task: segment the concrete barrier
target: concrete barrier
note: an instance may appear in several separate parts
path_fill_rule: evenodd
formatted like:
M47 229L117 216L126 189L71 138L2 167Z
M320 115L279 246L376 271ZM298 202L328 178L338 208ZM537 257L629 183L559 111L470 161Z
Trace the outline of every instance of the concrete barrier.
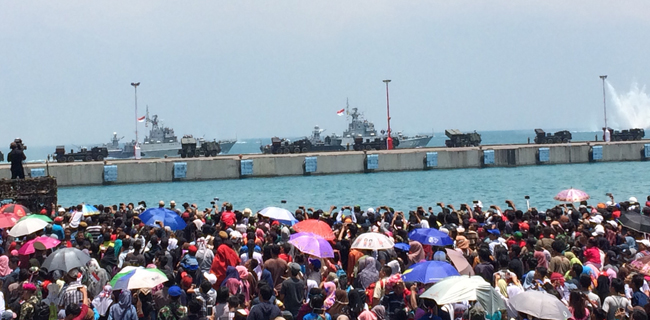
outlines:
M104 165L117 165L117 177L110 184L118 184L225 179L237 179L243 177L264 177L306 175L305 158L316 157L317 164L308 175L315 175L394 171L451 169L464 168L499 167L597 162L626 161L638 161L647 160L650 153L650 146L646 149L647 140L640 141L607 143L601 142L589 142L552 145L498 145L462 148L437 148L394 150L359 152L350 151L279 155L247 155L240 158L236 156L221 156L213 158L120 160L108 160L104 162L44 163L25 164L25 173L40 172L44 168L45 173L55 177L59 186L100 185L104 183ZM11 176L9 164L1 164L0 169L0 178L7 179ZM174 165L177 162L187 163L178 167L183 169L184 177L174 179ZM242 162L246 162L250 171L245 176L240 173ZM368 158L372 159L372 169L368 168ZM427 153L430 158L427 166Z

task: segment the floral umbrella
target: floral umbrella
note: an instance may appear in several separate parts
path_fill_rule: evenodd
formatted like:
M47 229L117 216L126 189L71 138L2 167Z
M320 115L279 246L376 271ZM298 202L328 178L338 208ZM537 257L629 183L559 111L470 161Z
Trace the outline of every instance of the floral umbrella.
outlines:
M587 200L591 197L585 192L577 189L571 188L572 189L567 189L560 192L554 197L554 199L559 201L566 202L579 202Z

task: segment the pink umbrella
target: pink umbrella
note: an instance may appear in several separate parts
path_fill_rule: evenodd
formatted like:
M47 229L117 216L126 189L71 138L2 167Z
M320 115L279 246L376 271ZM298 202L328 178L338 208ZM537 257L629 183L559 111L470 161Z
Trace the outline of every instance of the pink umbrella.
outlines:
M288 242L295 246L299 250L304 253L321 258L333 258L334 254L332 246L325 239L318 235L310 233L304 232L293 234Z
M571 189L564 190L558 193L554 198L556 200L566 202L579 202L584 201L590 198L588 194L586 192L576 189L571 188Z
M20 255L27 255L31 254L35 252L34 243L37 241L43 244L47 250L55 247L59 245L60 241L50 237L46 236L41 236L25 243L24 243L18 251Z

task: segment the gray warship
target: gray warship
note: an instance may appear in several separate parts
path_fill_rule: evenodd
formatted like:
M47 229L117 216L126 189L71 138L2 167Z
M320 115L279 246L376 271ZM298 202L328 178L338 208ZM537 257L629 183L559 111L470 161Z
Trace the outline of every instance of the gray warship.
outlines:
M386 133L383 129L379 134L375 128L374 123L364 119L363 115L359 113L358 108L352 108L351 112L346 108L347 117L351 118L351 119L348 125L348 129L344 131L342 136L333 135L330 137L340 139L343 146L354 145L354 141L355 137L362 137L364 141L369 140L371 141L377 138L385 137ZM434 136L428 135L405 136L401 131L396 134L393 132L392 137L399 139L399 144L395 149L402 149L426 147L432 138Z

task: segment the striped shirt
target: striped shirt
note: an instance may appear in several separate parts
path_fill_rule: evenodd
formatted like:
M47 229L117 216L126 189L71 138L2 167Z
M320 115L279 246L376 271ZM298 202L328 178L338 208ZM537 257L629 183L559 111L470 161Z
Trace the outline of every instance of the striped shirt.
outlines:
M99 237L101 236L102 232L102 226L100 225L92 225L94 226L89 226L86 228L86 232L92 235L92 242L96 242Z

